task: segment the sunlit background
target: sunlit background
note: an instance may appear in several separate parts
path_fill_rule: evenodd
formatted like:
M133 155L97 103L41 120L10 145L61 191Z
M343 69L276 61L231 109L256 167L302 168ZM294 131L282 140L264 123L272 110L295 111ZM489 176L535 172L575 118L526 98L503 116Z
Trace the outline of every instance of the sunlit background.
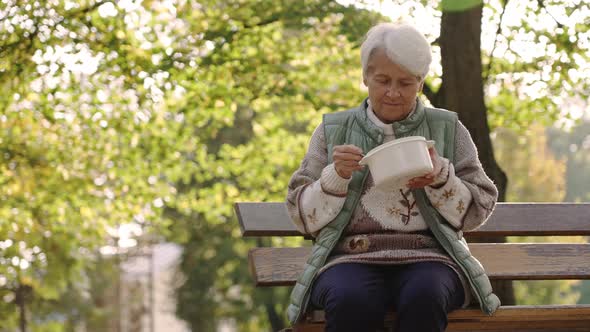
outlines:
M443 82L439 41L442 14L439 1L301 1L79 0L0 0L0 319L0 331L60 331L271 331L270 309L284 319L288 288L255 290L248 272L246 255L256 241L242 239L232 205L235 201L283 201L289 178L305 153L309 137L323 114L356 106L366 93L361 81L359 46L365 31L377 22L402 20L417 25L433 44L434 61L426 84L435 92ZM483 7L481 45L485 99L495 158L508 177L507 202L590 202L590 7L585 1L486 0ZM573 281L516 282L516 303L590 303L590 282ZM274 245L298 245L299 239L272 239ZM572 237L567 241L586 242L588 238ZM510 241L531 241L524 237Z

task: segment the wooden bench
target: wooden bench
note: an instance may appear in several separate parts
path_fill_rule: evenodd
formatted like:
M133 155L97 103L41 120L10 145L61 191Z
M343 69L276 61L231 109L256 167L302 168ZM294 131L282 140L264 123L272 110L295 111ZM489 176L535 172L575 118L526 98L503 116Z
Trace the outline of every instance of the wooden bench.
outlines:
M471 251L482 263L491 279L531 280L590 279L590 243L470 243ZM590 235L590 204L550 203L500 203L488 222L478 230L464 233L468 241L491 236L553 236ZM590 304L572 305L501 306L494 316L488 317L475 307L455 311L450 314L448 331L514 331L531 331L541 329L556 331L590 331ZM292 286L302 269L310 250L311 240L308 247L254 248L249 251L249 263L256 287ZM236 203L235 207L243 237L302 236L291 223L284 203ZM308 312L305 322L292 327L292 331L323 331L324 316L322 311ZM386 318L386 325L392 323L395 313L391 312Z

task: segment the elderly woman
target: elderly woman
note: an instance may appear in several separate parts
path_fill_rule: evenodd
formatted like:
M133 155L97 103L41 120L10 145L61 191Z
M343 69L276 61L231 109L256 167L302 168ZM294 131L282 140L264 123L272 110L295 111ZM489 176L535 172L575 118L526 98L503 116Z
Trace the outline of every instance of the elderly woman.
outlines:
M498 191L483 170L470 134L454 113L444 110L426 107L418 98L431 62L430 43L411 25L384 23L370 29L361 47L361 58L364 84L368 87L368 97L358 107L342 112L324 115L323 122L313 133L308 150L298 170L293 175L288 187L287 206L293 222L300 231L315 237L312 253L292 293L288 314L291 322L295 324L310 307L323 308L326 314L326 331L374 331L382 327L386 310L393 308L397 315L395 330L399 332L444 331L447 325L447 313L470 303L471 296L475 296L484 312L491 315L499 305L499 300L492 292L489 281L481 265L471 254L462 237L462 231L476 228L483 224L494 208ZM409 136L421 136L437 141L430 153L434 169L431 173L383 188L375 186L369 170L359 165L363 155L376 146L395 139Z

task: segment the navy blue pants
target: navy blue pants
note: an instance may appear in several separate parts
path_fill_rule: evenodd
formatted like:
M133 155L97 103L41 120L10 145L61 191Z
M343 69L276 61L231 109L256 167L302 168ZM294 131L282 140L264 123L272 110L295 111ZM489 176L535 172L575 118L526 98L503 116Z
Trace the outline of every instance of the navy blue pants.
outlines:
M427 332L444 331L447 325L447 313L462 306L464 299L464 292L462 284L456 273L447 265L437 262L422 262L410 264L389 266L351 263L338 264L327 269L316 280L313 286L311 296L311 305L324 309L326 316L326 332L373 331L383 326L384 317L388 308L393 308L396 312L395 332Z

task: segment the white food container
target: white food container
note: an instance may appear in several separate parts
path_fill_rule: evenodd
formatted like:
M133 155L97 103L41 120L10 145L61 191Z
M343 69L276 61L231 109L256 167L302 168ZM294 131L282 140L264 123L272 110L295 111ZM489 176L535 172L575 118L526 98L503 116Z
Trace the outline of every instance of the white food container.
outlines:
M434 141L427 141L423 136L411 136L391 141L374 148L358 163L362 165L368 165L374 181L377 187L383 187L393 183L400 183L404 184L412 178L425 175L433 171L433 166L428 149L434 145Z

